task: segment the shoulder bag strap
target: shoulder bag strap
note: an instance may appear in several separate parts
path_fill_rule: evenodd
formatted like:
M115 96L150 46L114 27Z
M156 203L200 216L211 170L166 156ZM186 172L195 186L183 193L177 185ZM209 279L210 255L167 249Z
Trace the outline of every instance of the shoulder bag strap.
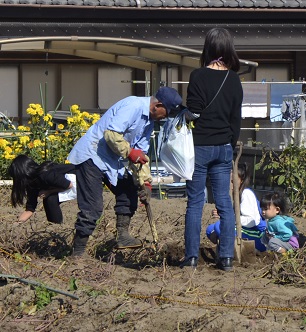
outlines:
M208 105L209 106L206 106L204 110L205 110L210 106L217 96L221 90L229 74L229 70L228 70L226 75L222 83L214 97L210 102Z

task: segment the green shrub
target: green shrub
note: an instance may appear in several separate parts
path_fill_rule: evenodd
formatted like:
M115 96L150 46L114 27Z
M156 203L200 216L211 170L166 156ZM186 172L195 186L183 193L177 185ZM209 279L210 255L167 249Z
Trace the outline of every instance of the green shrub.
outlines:
M305 184L306 176L306 148L303 146L299 146L291 144L280 153L276 153L272 148L267 147L263 148L262 157L259 163L254 166L256 170L262 169L263 171L270 170L271 174L271 179L274 184L284 189L291 203L290 212L297 215L301 213L305 209L306 203L305 199L306 197L306 188Z
M89 127L100 119L100 115L81 111L78 105L72 105L70 108L70 116L67 116L67 125L59 124L56 130L50 130L53 126L53 117L50 113L46 113L40 104L30 104L27 110L29 117L28 126L20 126L15 130L2 132L2 137L0 137L0 179L8 179L7 170L13 159L18 155L25 154L32 158L39 164L46 160L51 160L60 163L67 163L67 158L69 153L76 142L88 129Z

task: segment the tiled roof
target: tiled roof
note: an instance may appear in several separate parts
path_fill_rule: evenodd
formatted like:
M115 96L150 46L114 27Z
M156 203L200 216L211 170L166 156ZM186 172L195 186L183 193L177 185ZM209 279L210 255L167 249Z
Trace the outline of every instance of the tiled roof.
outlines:
M36 6L34 5L45 6L86 6L109 7L131 8L135 7L142 8L146 8L150 7L155 8L227 8L276 8L293 9L306 8L306 0L0 0L0 5L29 5Z
M175 45L195 50L202 50L204 37L207 31L215 26L219 26L229 29L233 36L236 47L240 51L254 51L263 50L267 51L282 50L291 51L306 50L306 0L0 0L0 39L13 38L31 38L41 36L68 36L129 39Z

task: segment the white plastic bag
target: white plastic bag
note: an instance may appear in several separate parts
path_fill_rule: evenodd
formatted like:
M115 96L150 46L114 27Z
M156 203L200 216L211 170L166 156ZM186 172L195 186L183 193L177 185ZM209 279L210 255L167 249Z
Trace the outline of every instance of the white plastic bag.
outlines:
M194 148L192 132L187 126L184 112L182 112L173 119L168 119L160 131L158 139L158 146L159 156L166 170L183 179L191 180L194 170Z
M76 179L76 175L74 174L65 174L65 178L72 182L73 186L65 191L61 192L58 193L59 198L59 202L63 202L75 199L77 198L77 194Z

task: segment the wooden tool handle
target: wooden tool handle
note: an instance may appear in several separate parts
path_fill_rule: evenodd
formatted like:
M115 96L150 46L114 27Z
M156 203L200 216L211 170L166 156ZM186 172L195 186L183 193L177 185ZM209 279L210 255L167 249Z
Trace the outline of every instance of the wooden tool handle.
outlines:
M239 145L239 150L233 166L233 190L234 208L236 220L236 224L237 236L238 241L242 240L241 239L241 225L240 214L240 210L239 185L240 183L238 173L238 166L239 160L242 154L242 150L243 146L242 142L238 142L237 145Z

